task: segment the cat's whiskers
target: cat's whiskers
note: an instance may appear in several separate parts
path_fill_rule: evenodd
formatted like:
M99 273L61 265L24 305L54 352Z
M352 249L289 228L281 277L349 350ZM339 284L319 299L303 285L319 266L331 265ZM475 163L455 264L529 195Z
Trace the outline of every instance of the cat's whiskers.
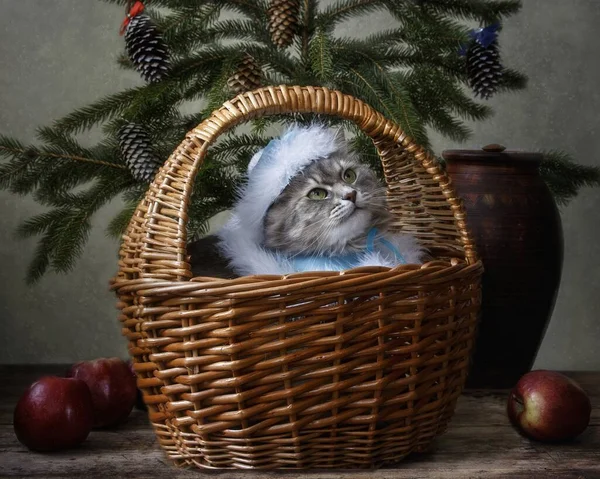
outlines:
M349 237L344 241L339 241L333 244L330 244L326 249L324 243L319 250L319 254L325 254L323 253L334 254L341 254L347 251L349 247L354 251L354 243L366 243L366 230L361 238L361 235L354 237ZM324 233L320 236L324 238L328 237L331 230L339 228L339 223L332 223Z
M352 206L348 204L340 203L332 209L329 217L330 219L341 220L347 217L351 214L357 209L357 205Z
M315 239L311 243L311 245L316 245L314 251L316 255L321 255L325 253L335 252L330 245L326 249L326 244L329 240L331 231L337 226L334 222L328 221L326 225L324 230L322 230L320 235L315 236ZM326 220L330 220L332 218L326 218Z
M308 251L311 251L314 244L318 242L321 237L325 236L325 233L332 229L332 225L327 225L325 231L320 235L315 236L304 248L296 252L291 254L291 257L296 257L303 254ZM331 221L329 217L325 217L311 224L311 226L319 226L323 223Z
M312 256L319 256L325 254L338 254L343 248L341 247L335 248L330 244L330 233L337 225L336 223L329 220L332 218L325 218L318 223L328 222L318 236L315 236L311 242L304 248L300 254L310 251Z

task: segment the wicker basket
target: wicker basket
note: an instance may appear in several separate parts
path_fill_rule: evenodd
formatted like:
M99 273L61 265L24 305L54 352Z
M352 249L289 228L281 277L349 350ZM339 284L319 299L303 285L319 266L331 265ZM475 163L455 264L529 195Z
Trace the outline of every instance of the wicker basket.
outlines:
M448 179L431 158L395 125L363 102L327 88L279 86L260 89L232 99L191 132L163 166L133 216L120 251L119 272L112 285L119 297L120 318L151 420L161 446L176 464L212 468L343 468L376 467L400 460L413 451L423 451L447 426L465 382L480 304L480 278L483 270L466 227L464 210ZM423 265L403 265L396 268L369 267L342 272L301 273L284 276L254 276L228 280L192 276L186 249L186 212L194 179L208 148L225 130L260 115L305 112L333 115L355 122L376 144L382 160L395 227L416 235L434 254L436 259Z

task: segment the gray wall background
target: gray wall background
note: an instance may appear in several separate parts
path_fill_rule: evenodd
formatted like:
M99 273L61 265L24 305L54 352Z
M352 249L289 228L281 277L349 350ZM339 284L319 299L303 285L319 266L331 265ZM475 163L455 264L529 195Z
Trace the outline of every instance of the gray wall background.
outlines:
M599 165L600 52L597 30L600 19L600 2L596 0L525 0L521 14L508 20L501 38L505 63L530 75L530 87L524 92L499 96L490 101L497 114L487 122L473 125L473 138L461 147L477 148L490 143L501 143L512 149L556 148L571 151L582 164ZM13 135L27 142L33 137L36 128L103 96L141 83L137 74L118 69L115 60L124 45L118 31L124 9L97 1L65 0L0 0L0 134ZM101 210L84 256L70 275L48 275L31 288L23 280L36 240L16 240L13 233L21 220L39 212L41 208L28 197L19 197L0 191L0 363L57 363L114 355L126 357L126 348L116 318L115 299L106 286L116 270L117 242L104 236L104 227L119 207L118 203ZM565 237L565 263L562 284L554 313L536 363L536 367L571 370L600 370L600 357L597 353L600 340L600 254L598 208L600 204L600 189L586 189L562 212ZM341 27L340 34L367 33L391 26L391 20L382 14L350 22ZM434 142L437 152L460 145L436 136ZM86 141L95 142L97 135L88 133Z

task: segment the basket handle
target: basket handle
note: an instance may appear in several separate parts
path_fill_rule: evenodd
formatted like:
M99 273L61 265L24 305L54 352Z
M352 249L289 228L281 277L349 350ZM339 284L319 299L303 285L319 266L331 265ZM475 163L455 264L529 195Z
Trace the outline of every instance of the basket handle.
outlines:
M373 139L383 161L387 151L399 146L410 153L439 186L451 210L467 263L472 264L478 260L473 240L466 227L464 206L453 189L450 178L438 167L436 162L424 149L417 145L395 124L363 102L349 95L322 87L270 86L239 95L226 103L190 132L160 169L145 196L138 206L125 233L120 253L120 277L124 279L157 279L183 281L193 277L186 250L186 235L187 211L196 174L202 164L208 148L221 134L242 122L261 116L296 112L335 115L354 122L362 131Z

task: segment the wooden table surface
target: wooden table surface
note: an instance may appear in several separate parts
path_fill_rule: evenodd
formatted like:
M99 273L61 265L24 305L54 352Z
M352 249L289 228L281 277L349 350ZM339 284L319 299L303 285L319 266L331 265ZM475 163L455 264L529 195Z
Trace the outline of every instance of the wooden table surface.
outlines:
M394 468L377 470L300 472L296 471L230 471L217 472L173 468L157 444L144 412L134 411L126 423L114 430L92 432L86 441L78 448L63 452L42 454L30 452L16 440L12 425L13 409L19 397L29 384L44 374L61 374L67 369L63 366L0 366L0 477L41 478L39 477L97 479L113 477L136 478L167 478L171 479L209 477L220 479L283 479L306 478L316 479L471 478L600 478L600 372L568 374L581 383L591 396L593 409L590 427L573 443L549 445L531 441L518 435L510 425L505 413L506 391L478 390L465 391L459 402L448 432L436 440L433 450L429 453L410 457Z

